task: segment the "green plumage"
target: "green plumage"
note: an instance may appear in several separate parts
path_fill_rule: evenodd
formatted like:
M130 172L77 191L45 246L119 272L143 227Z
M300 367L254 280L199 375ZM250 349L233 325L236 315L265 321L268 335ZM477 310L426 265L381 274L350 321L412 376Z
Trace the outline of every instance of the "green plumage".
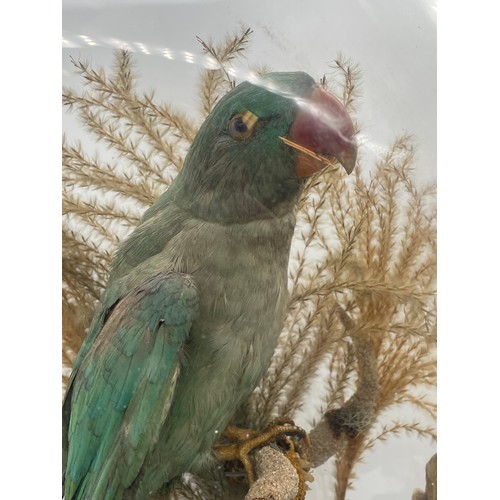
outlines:
M113 262L109 281L72 372L63 409L65 499L142 499L186 471L195 471L208 459L213 443L243 401L249 396L267 369L283 323L287 299L287 277L288 257L295 224L294 207L303 182L295 175L296 153L279 138L286 135L298 111L297 103L291 95L308 98L315 84L305 73L279 73L266 76L261 87L244 82L223 98L203 124L187 156L184 167L167 192L146 212L139 226L119 250ZM259 119L248 138L235 137L230 124L233 117L249 111Z
M135 479L147 454L157 440L162 423L168 410L179 373L179 365L182 345L189 333L198 303L197 292L193 282L185 275L161 272L127 294L110 313L105 325L81 365L74 381L72 415L68 435L72 447L68 456L65 497L116 498L116 491L121 491Z

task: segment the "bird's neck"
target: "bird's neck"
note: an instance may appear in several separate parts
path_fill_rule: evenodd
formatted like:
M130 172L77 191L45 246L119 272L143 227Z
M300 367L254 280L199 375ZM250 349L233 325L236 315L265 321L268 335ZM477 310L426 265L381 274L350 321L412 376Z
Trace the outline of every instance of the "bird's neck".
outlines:
M185 204L182 198L176 200L176 204L189 211L194 218L225 225L240 224L246 224L254 221L283 218L294 212L295 199L266 203L246 193L219 193L215 191L204 192L198 193L196 197ZM224 199L223 203L220 202L220 198Z
M187 175L187 169L179 174L167 192L169 199L181 208L191 213L194 218L222 224L243 224L253 221L280 218L294 213L296 204L302 190L302 185L293 180L284 179L282 183L270 182L257 189L255 185L245 179L232 178L221 178L209 185L192 175Z

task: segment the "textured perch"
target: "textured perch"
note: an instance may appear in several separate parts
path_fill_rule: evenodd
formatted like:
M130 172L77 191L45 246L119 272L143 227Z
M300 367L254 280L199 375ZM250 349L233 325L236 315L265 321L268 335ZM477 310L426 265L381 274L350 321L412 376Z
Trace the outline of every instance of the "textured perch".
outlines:
M311 447L309 451L308 459L313 468L320 466L342 449L345 443L345 437L336 436L331 427L331 425L326 418L323 418L308 435L311 443Z
M425 493L420 490L415 490L412 496L412 500L437 500L437 454L434 454L431 458L426 465L426 488Z
M244 500L294 500L298 494L299 488L299 479L296 471L292 464L283 453L269 446L256 451L253 457L256 474L258 478L252 485Z
M354 437L369 429L374 417L374 408L379 388L378 385L377 362L370 339L362 336L354 336L352 337L358 364L359 380L357 389L353 396L340 408L326 412L325 417L336 432L345 431Z

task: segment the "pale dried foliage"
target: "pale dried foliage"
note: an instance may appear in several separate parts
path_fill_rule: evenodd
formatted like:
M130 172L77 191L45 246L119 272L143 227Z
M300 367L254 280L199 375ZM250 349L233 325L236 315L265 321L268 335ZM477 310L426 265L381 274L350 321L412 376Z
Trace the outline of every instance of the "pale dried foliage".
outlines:
M413 405L419 415L436 419L436 406L427 395L432 395L436 377L435 347L436 339L436 227L434 186L420 187L411 178L414 153L411 137L400 137L375 166L358 165L349 178L333 166L310 180L298 207L298 222L290 260L290 302L286 323L268 374L237 416L237 423L260 429L276 416L292 416L305 409L318 419L331 409L347 443L335 455L336 499L343 499L354 481L354 467L374 444L404 431L435 439L433 426L400 420L384 421L386 410L405 404ZM114 70L109 74L80 61L72 61L86 84L82 91L64 90L64 105L77 115L90 133L115 153L115 159L106 161L83 150L79 144L63 139L63 362L68 369L82 341L93 310L105 284L110 259L116 247L139 221L140 214L166 189L181 167L186 151L199 126L171 106L158 103L153 95L137 91L131 54L122 51L116 53ZM242 53L252 31L243 29L217 46L202 41L202 50L213 58L213 66L202 71L200 81L201 116L206 116L220 97L236 84L229 71L232 60ZM353 109L358 92L359 70L340 56L332 65L332 73L318 81ZM196 488L192 482L171 493L178 498L202 498L219 489L215 482L200 477ZM322 405L311 407L311 393Z

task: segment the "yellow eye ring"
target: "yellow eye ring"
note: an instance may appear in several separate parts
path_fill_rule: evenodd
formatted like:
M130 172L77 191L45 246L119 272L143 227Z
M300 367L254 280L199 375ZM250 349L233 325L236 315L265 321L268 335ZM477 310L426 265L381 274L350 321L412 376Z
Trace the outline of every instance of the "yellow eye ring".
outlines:
M232 137L237 140L243 140L249 138L253 134L255 126L258 120L258 117L250 111L243 113L239 113L235 115L230 119L228 129L229 127L229 132Z

